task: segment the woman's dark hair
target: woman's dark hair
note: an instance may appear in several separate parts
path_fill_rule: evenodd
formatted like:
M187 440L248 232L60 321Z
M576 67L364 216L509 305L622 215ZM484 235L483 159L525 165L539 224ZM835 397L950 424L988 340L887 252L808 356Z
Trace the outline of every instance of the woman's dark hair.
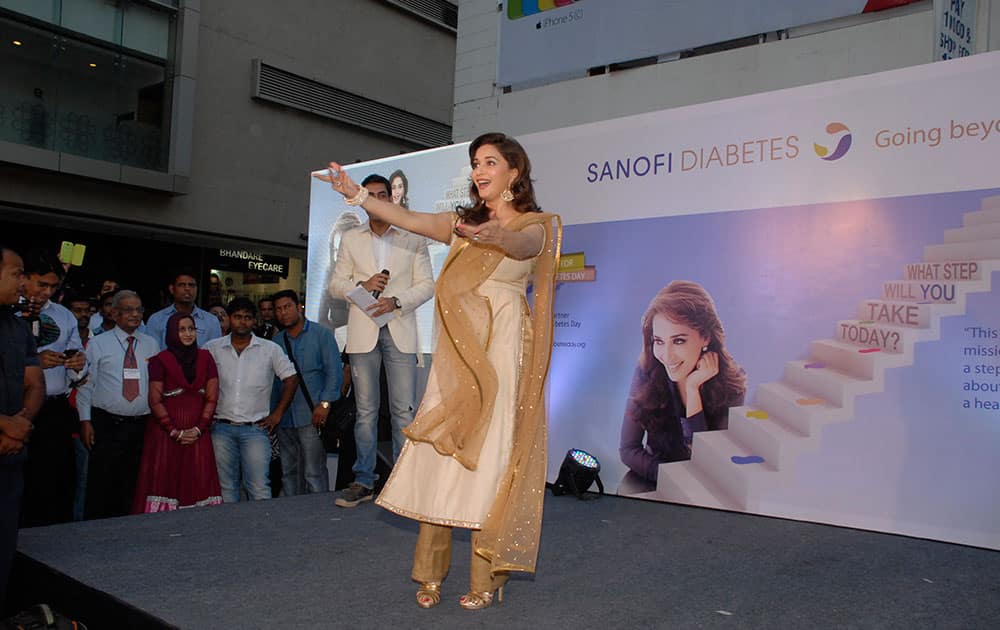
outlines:
M402 180L403 186L403 195L400 201L400 205L406 208L409 208L409 204L408 193L409 189L408 180L402 170L397 169L388 177L389 183L388 191L391 199L392 193L391 182L398 177Z
M540 208L536 202L531 177L531 168L530 161L523 147L513 138L499 132L490 132L479 136L469 146L470 162L474 159L477 151L484 145L495 146L511 168L518 169L518 177L509 188L515 197L512 203L518 212L541 212ZM457 211L464 222L474 224L482 223L488 220L489 210L480 196L475 182L471 182L469 194L472 204L468 207L458 206Z
M687 281L674 281L657 293L652 300L642 318L642 348L630 396L629 407L636 416L635 420L647 431L656 430L665 417L670 417L672 390L665 368L653 354L653 318L659 314L673 322L690 327L708 340L708 349L717 353L719 358L719 373L701 386L701 398L709 430L725 427L728 408L742 405L746 390L746 375L725 347L725 333L711 297L699 284Z

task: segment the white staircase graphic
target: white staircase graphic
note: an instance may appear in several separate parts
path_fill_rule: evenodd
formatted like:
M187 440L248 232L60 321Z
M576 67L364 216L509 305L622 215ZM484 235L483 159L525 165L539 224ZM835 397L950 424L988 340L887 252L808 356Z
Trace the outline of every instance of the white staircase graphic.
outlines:
M730 409L728 429L694 433L691 460L660 464L657 490L642 496L659 500L741 511L756 511L770 489L788 481L799 455L817 448L825 425L852 420L856 396L884 391L884 370L913 365L915 343L940 339L940 317L965 314L967 294L991 291L991 273L1000 269L1000 195L983 199L979 211L965 213L962 228L945 230L944 244L925 246L923 262L905 265L904 280L885 281L880 299L863 300L856 319L837 322L833 338L811 341L807 359L787 362L783 380L758 385L754 405ZM752 456L764 459L758 463L737 463L732 459Z

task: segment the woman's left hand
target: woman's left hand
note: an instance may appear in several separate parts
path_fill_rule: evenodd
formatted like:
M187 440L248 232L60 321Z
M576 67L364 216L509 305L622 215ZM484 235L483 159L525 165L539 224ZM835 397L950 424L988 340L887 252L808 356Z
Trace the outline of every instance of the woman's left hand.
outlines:
M344 172L342 166L335 162L330 162L327 174L319 173L314 173L313 177L322 181L330 183L333 189L349 199L353 197L358 193L360 186L355 182Z
M689 375L686 382L689 387L693 387L700 388L704 383L713 378L719 373L719 360L718 353L714 351L710 351L703 354L699 359L694 370Z
M458 233L477 244L492 245L502 247L503 235L505 231L496 219L492 219L479 225L468 225L463 223L459 223L455 226Z

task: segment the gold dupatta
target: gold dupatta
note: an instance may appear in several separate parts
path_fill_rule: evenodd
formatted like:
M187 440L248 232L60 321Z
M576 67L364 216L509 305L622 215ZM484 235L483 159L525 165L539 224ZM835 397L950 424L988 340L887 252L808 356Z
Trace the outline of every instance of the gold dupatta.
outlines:
M483 527L476 552L491 561L493 571L535 571L545 485L547 436L544 400L544 390L552 349L554 281L559 259L561 240L561 222L557 214L523 213L506 225L505 229L519 231L532 224L541 224L545 231L545 244L535 263L530 328L523 337L523 361L518 382L515 427L511 458ZM500 249L474 245L461 237L454 242L436 283L436 317L441 328L434 359L441 392L441 403L422 412L403 432L413 441L429 442L440 454L453 457L468 469L474 470L492 418L498 378L485 353L491 331L480 323L493 321L489 302L476 291L505 257ZM519 340L492 340L497 343L511 343Z

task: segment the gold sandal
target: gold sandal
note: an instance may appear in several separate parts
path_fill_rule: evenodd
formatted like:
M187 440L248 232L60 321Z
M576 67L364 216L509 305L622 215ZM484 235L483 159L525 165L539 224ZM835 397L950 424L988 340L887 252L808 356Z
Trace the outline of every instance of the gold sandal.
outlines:
M477 610L487 608L492 605L494 598L494 592L478 592L471 590L459 599L459 605L466 610ZM502 603L503 597L503 587L501 586L495 591L497 603Z
M441 582L422 582L416 593L416 602L419 607L427 609L435 606L440 602L441 594Z

